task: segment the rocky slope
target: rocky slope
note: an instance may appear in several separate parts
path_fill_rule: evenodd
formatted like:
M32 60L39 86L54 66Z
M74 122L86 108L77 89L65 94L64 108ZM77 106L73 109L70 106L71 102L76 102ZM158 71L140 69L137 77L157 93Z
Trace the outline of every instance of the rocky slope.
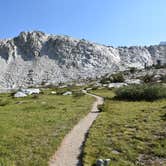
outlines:
M12 39L6 40L0 40L0 88L14 88L38 85L45 84L55 84L76 81L84 80L90 78L96 78L106 74L107 73L111 73L120 70L124 70L129 67L133 66L138 68L142 68L146 65L149 66L155 63L166 63L166 45L159 45L147 47L123 47L115 48L94 43L89 42L83 39L79 40L66 36L62 36L48 35L41 32L35 31L33 32L22 32L19 36Z

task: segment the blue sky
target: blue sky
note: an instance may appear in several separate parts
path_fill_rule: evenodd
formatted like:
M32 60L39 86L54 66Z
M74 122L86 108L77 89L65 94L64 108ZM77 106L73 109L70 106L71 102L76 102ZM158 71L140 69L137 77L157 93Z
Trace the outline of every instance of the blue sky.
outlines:
M8 38L16 36L22 31L26 31L39 30L47 33L68 35L77 38L84 38L99 43L116 46L133 45L144 45L157 44L161 41L166 41L166 0L0 0L0 38Z

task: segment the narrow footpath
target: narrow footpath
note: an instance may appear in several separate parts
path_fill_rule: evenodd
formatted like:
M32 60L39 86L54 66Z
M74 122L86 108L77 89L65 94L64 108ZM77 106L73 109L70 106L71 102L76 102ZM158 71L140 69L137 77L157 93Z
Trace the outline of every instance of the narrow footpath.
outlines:
M103 103L103 98L92 94L87 93L87 94L96 98L96 100L93 105L91 110L86 117L81 120L80 121L77 125L75 125L73 129L66 135L61 144L59 148L51 159L49 163L49 166L82 166L80 157L82 153L82 147L86 139L86 135L88 132L92 124L99 114L98 105L104 104Z

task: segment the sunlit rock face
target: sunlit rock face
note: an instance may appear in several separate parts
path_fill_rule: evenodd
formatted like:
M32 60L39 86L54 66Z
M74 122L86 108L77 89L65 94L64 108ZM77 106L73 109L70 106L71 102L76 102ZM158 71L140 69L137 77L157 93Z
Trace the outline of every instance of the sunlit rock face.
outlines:
M35 31L33 32L21 32L19 36L12 39L6 40L0 40L0 88L16 88L21 87L41 85L48 84L54 84L70 82L83 80L91 78L97 78L105 74L127 69L129 67L133 67L142 68L146 65L149 66L155 63L159 60L163 63L166 63L166 46L164 45L145 47L123 47L115 48L108 46L92 43L83 39L79 40L68 36L62 36L48 35L42 32Z

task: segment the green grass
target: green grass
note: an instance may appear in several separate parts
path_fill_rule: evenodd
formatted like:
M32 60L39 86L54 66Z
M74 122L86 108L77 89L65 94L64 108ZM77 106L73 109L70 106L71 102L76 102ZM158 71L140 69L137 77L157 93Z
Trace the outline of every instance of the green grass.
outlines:
M106 100L104 106L104 110L97 119L90 131L84 150L84 156L83 160L84 162L84 166L90 166L94 164L98 158L111 158L111 166L131 166L140 165L153 166L151 165L159 166L159 160L163 161L162 166L166 165L166 104L166 100L160 100L153 102L143 102L145 101L137 102L120 101L110 100ZM97 90L95 93L103 95L103 93L106 98L106 91Z
M50 158L54 153L63 138L75 124L89 112L92 104L94 100L92 97L86 96L75 97L69 96L63 96L51 95L49 89L43 94L39 95L39 97L34 97L32 96L24 98L17 99L12 98L9 94L0 94L0 166L46 166Z
M110 99L114 97L115 95L113 91L106 88L102 88L104 89L99 89L90 91L90 93L95 94L99 96L103 97L107 99L110 98Z

